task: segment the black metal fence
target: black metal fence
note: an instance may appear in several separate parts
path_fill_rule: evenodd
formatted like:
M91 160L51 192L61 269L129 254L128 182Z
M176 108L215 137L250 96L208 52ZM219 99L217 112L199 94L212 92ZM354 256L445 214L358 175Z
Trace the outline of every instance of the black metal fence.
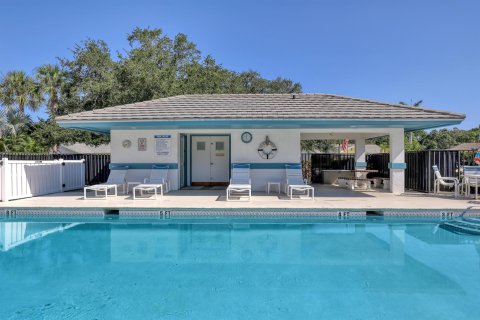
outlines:
M442 176L453 177L460 178L460 168L464 165L468 165L464 151L448 150L427 150L429 151L407 152L405 156L407 165L407 168L405 172L405 187L408 189L425 192L432 192L434 180L435 179L432 167L433 165L437 165Z
M322 176L322 170L354 170L355 158L353 154L330 154L326 153L318 154L303 153L302 156L302 163L310 162L311 170L310 180L314 183L323 183Z
M367 165L367 169L378 170L378 172L373 174L377 177L386 178L390 177L390 170L388 167L390 157L388 153L380 153L378 154L367 154L366 159Z
M468 165L474 165L473 160L475 151L469 150L429 150L425 151L406 152L405 159L407 166L405 173L405 188L411 190L423 192L433 192L434 173L432 169L432 165L437 165L442 176L455 177L460 178L462 167ZM315 183L321 183L322 179L321 174L322 170L353 170L355 161L354 155L336 154L302 154L302 163L311 163L311 181ZM390 173L388 166L390 159L389 153L368 154L366 160L368 169L379 170L374 175L380 177L389 177Z
M85 159L85 181L87 185L102 183L106 181L110 172L109 166L110 160L110 154L43 154L21 153L0 153L0 158L7 158L13 160L54 160L58 159L71 160L76 160Z

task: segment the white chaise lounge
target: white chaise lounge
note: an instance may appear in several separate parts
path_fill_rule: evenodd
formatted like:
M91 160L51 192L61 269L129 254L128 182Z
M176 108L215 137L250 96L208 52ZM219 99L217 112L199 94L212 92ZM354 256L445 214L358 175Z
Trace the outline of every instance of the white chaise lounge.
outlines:
M150 177L145 179L143 184L138 185L133 188L133 199L137 199L136 195L138 190L142 199L157 199L158 189L160 192L160 194L163 198L163 194L169 192L170 188L170 184L168 178L168 172L169 166L157 166L153 165L150 173ZM142 197L144 192L154 192L154 197Z
M250 168L250 164L234 164L232 170L232 174L229 185L226 191L226 197L227 201L231 201L232 193L233 192L239 197L239 201L243 196L247 196L248 201L252 200L251 199L251 189Z
M313 200L314 198L314 188L310 185L306 183L306 179L303 178L302 169L301 165L285 165L286 174L285 187L285 193L290 197L288 198L293 199L294 191L299 192L303 195L305 195L309 198Z
M125 194L126 192L126 175L129 167L116 167L111 170L108 178L106 183L103 183L90 186L84 187L84 199L87 199L87 191L95 191L95 199L105 199L109 196L117 196L118 188L121 187L122 189L122 193ZM97 198L99 191L105 194L104 198ZM108 195L108 191L112 189L114 190L114 194Z
M461 187L461 193L465 193L463 194L468 197L470 196L471 188L475 188L475 198L478 198L478 190L480 187L480 166L464 166L463 168L464 176L462 180Z
M457 178L453 177L443 177L441 174L437 165L433 165L432 168L434 171L435 176L434 185L434 194L436 194L440 193L440 186L451 187L455 188L454 189L454 193L455 197L457 197L459 193L459 181Z

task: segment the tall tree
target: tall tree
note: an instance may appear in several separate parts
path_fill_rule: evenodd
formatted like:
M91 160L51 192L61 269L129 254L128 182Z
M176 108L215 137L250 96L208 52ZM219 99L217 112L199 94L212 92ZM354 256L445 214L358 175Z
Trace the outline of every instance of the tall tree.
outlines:
M7 107L0 111L0 137L3 137L12 135L16 135L32 123L31 117L22 112L18 109L11 107Z
M40 67L36 69L36 78L40 86L41 90L46 96L47 104L47 108L49 113L53 117L57 114L60 96L60 92L64 86L66 78L65 74L58 65L47 64Z
M1 90L0 98L2 99L0 103L7 106L16 106L23 114L26 107L33 111L37 111L43 101L40 87L36 82L23 71L10 71L4 76L0 82L0 92Z
M119 92L119 88L115 73L116 64L112 59L108 45L103 41L98 41L89 39L77 45L72 50L73 57L69 59L64 58L60 59L60 66L66 73L65 89L61 91L61 96L58 110L59 114L65 114L71 112L78 112L108 107L117 104L117 97Z

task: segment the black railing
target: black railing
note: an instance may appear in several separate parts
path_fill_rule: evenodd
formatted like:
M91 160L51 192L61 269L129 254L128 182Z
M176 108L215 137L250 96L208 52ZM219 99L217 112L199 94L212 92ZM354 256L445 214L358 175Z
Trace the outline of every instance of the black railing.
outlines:
M319 154L308 154L304 153L306 154L302 154L302 163L310 161L311 171L311 179L312 183L323 183L322 172L324 170L353 170L355 161L354 160L354 154L329 154L325 153Z
M85 159L85 183L88 185L105 182L108 178L110 172L109 168L110 158L110 154L42 154L20 153L0 153L0 158L7 158L13 160L54 160L58 159L71 160L76 160Z
M367 169L376 170L379 172L371 174L376 177L387 178L390 176L390 171L388 167L390 157L388 153L380 153L376 154L366 154Z

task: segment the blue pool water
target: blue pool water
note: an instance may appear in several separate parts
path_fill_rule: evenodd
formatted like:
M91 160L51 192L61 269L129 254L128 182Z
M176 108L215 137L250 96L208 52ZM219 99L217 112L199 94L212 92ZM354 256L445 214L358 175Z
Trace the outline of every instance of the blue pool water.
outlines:
M480 295L480 237L446 230L437 222L401 223L370 222L304 223L227 223L116 223L82 223L0 222L0 319L478 319Z

